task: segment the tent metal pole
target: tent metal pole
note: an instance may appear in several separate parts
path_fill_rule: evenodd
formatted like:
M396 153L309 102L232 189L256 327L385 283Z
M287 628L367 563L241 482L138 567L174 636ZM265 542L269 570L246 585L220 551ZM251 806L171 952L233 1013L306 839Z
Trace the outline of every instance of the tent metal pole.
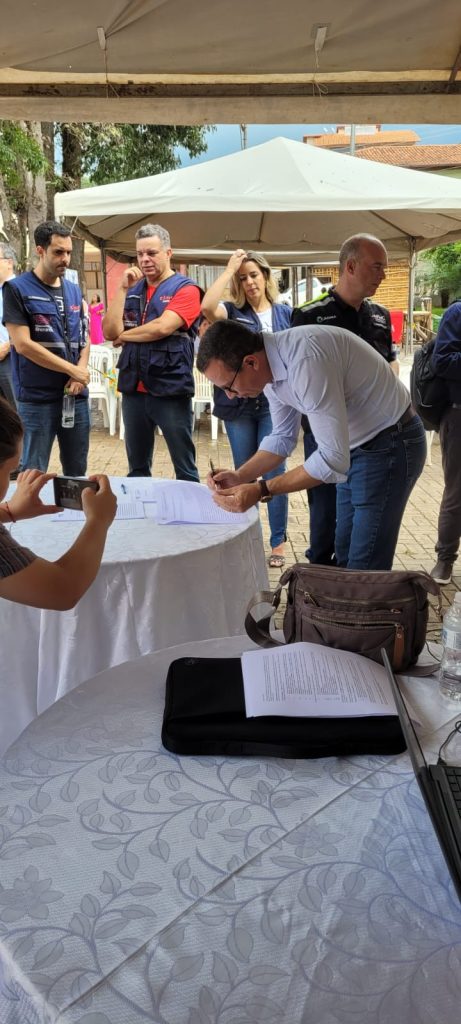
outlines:
M104 298L104 305L106 309L108 305L107 298L106 262L106 252L103 241L100 244L101 261L102 283L102 287Z
M413 352L413 320L414 306L415 284L416 258L416 241L414 237L410 238L409 264L409 276L408 299L407 332L406 345L406 349L412 356Z

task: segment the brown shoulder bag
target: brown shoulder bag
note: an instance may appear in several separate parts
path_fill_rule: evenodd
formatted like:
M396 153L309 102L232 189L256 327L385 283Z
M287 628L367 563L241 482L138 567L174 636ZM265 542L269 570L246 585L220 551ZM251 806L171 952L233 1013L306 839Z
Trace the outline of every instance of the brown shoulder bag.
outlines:
M266 591L255 595L248 607L245 622L246 630L251 639L264 648L281 644L270 632L270 622L279 606L283 587L287 586L287 603L283 623L284 642L306 641L361 654L381 663L381 648L385 648L394 670L400 673L415 664L425 642L428 617L428 592L438 598L437 610L441 615L441 593L439 585L424 571L362 571L298 563L286 570L274 592ZM271 604L271 612L258 620L251 613L258 604Z

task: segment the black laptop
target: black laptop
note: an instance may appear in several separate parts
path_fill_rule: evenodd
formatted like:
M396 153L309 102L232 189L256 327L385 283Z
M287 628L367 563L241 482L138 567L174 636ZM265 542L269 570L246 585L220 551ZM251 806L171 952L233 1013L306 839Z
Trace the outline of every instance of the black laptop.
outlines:
M386 669L397 709L403 734L405 738L415 774L437 835L459 898L461 899L461 766L441 764L428 765L425 758L403 698L392 670L386 651L382 648L383 663Z

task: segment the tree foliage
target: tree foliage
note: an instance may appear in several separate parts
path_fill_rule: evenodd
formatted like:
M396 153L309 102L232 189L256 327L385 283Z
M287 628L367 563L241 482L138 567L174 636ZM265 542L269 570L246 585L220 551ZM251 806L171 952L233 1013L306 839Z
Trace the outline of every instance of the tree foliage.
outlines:
M22 266L27 256L27 241L39 221L52 216L54 192L79 188L83 184L96 185L132 179L176 168L181 164L179 148L184 148L191 158L200 155L207 150L206 134L210 129L200 127L109 124L48 123L0 121L0 196L6 236L16 246ZM82 272L83 240L74 240L76 262Z
M454 293L459 294L461 290L461 241L430 249L425 252L419 275L425 286L438 291L447 291L450 295Z
M2 176L6 192L13 198L22 191L24 180L24 169L35 175L44 172L46 168L46 161L42 150L25 123L2 120L0 124L0 175Z
M186 149L190 157L199 156L207 150L206 128L191 126L159 126L139 124L87 124L67 126L78 139L81 155L81 174L92 186L133 179L158 173L179 167L181 162L178 147Z

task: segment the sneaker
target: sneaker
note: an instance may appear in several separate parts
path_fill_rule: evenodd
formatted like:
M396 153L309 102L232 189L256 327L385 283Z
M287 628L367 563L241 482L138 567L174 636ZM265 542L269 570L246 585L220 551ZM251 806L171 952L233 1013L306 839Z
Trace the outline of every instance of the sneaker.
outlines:
M430 573L431 577L438 583L442 585L446 585L450 583L452 578L453 563L449 561L439 560Z

